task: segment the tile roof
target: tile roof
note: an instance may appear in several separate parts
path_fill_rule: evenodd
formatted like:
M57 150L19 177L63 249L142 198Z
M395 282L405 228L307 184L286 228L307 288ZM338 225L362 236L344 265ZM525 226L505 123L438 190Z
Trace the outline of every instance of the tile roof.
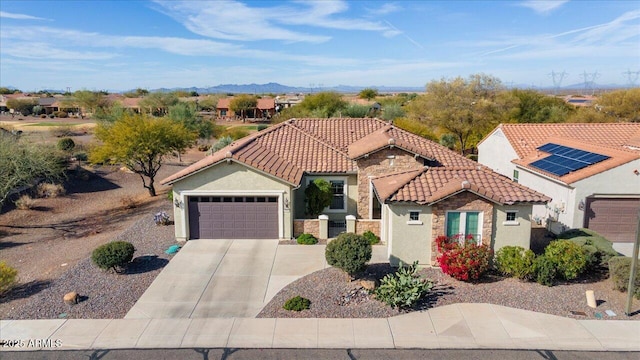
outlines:
M409 202L421 204L432 204L463 191L470 191L499 204L512 204L521 202L532 203L547 203L550 198L523 186L482 166L474 167L434 167L425 169L382 176L373 179L373 184L379 198L386 202Z
M636 159L640 159L640 123L565 123L561 124L501 124L497 129L501 129L519 157L513 162L524 167L569 184L613 168ZM558 177L530 166L531 163L545 157L547 154L536 149L546 143L554 143L608 156L611 158L604 161L570 173L561 177Z
M377 178L374 183L378 194L393 201L414 201L427 203L431 202L461 179L466 180L473 185L470 189L480 194L490 193L492 200L502 203L523 201L532 202L544 202L545 197L516 183L440 145L405 131L378 119L364 118L292 119L241 139L163 180L161 184L170 184L223 161L239 162L275 177L295 186L301 183L304 173L344 174L358 172L356 158L369 151L378 151L389 146L389 138L395 139L395 145L431 160L432 167ZM424 177L426 182L418 182Z

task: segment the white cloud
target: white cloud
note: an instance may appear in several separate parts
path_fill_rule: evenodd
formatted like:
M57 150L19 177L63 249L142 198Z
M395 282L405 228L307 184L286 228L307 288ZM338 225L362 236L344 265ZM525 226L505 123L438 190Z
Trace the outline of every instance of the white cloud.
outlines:
M280 5L268 7L251 7L238 1L209 1L205 2L156 0L156 3L163 7L162 11L181 23L189 30L197 34L208 37L228 40L245 41L278 40L288 42L302 42L319 43L329 41L331 37L324 35L318 35L296 30L295 26L348 30L371 31L379 32L386 36L393 36L398 34L383 23L350 17L338 17L349 9L346 2L334 0L330 1L297 1L289 5Z
M527 0L520 3L520 6L526 7L531 9L540 14L545 14L549 13L558 8L570 0Z
M50 20L48 19L42 18L24 14L11 13L2 11L0 11L0 18L14 19L19 20Z
M37 42L22 42L18 44L6 46L3 46L3 53L14 57L30 59L44 59L67 60L102 60L111 59L117 56L115 53L99 52L73 51L65 50L50 46L50 44Z
M400 11L402 8L398 5L395 3L386 3L381 6L382 7L374 8L366 8L367 11L369 16L381 16Z

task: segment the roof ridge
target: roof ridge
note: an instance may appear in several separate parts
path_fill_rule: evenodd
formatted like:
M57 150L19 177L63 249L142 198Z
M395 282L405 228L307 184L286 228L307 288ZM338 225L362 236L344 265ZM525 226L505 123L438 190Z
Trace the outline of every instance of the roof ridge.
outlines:
M348 159L351 160L346 152L340 150L336 148L332 145L323 140L319 137L312 134L306 131L294 123L295 120L299 120L294 118L287 121L288 125L295 129L301 133L323 145L324 145L340 154L344 156Z

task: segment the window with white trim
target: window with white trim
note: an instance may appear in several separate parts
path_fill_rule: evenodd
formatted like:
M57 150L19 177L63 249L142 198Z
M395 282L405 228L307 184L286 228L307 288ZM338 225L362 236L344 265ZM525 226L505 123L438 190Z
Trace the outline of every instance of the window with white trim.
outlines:
M407 222L408 225L422 225L423 223L420 219L420 210L409 210L409 219Z
M513 181L517 183L519 182L519 171L514 169L513 172Z
M517 221L518 215L517 217L518 211L516 210L507 210L506 213L505 222L504 220L503 225L519 225L519 222Z
M333 196L332 203L323 211L328 212L347 212L347 202L348 194L347 177L326 177L316 176L314 177L307 177L307 186L312 182L317 179L323 179L330 183Z
M448 211L446 214L446 236L451 238L456 236L461 242L468 238L475 240L478 244L482 244L482 212L476 211Z

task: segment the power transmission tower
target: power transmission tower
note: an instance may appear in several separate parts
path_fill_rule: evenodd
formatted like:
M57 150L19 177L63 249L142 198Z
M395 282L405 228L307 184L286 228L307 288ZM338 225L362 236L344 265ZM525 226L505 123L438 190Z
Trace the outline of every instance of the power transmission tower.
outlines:
M583 71L583 74L580 75L584 82L584 88L582 96L583 95L588 95L590 91L592 93L589 95L594 95L595 91L595 80L601 75L596 71L593 73L586 73L586 71Z
M564 70L560 73L556 73L558 72L553 71L549 74L548 74L552 79L554 87L554 95L557 95L557 92L561 86L563 80L568 74Z
M629 87L635 87L637 81L640 76L640 71L632 71L628 69L627 71L622 73L624 75L626 75Z

